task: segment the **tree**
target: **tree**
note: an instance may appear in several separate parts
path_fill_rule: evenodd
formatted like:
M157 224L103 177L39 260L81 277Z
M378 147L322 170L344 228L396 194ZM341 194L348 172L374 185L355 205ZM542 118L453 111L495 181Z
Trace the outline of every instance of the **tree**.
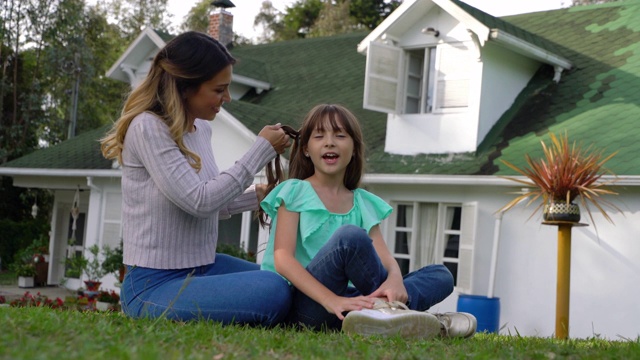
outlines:
M189 11L180 27L182 31L186 31L190 30L203 32L206 33L208 32L209 20L209 14L211 5L211 0L202 0L195 4Z
M358 24L350 15L349 9L351 1L347 0L342 3L337 4L325 3L324 7L321 12L318 18L312 26L308 36L311 37L317 37L328 36L351 32L358 28Z
M108 9L109 17L113 19L113 23L118 24L124 36L123 42L128 45L134 40L145 27L150 27L157 30L169 33L173 32L170 21L172 16L166 12L167 4L167 0L111 0L111 2L104 0L99 5Z
M260 23L265 31L263 38L269 41L277 41L314 36L325 36L364 28L373 29L378 25L396 8L400 5L401 0L300 0L289 7L287 7L284 14L278 13L270 3L266 7L264 2L261 10L257 16L254 24Z

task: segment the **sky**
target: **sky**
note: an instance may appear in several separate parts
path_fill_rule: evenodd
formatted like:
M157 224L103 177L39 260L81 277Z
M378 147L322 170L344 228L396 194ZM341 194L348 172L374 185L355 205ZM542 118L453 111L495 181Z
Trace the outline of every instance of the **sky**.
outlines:
M562 8L567 7L571 2L571 0L463 0L468 4L477 8L494 16L500 16ZM254 29L253 24L255 17L259 11L263 0L231 0L236 7L227 9L234 17L233 23L234 31L238 34L251 39L257 38L259 29ZM176 28L181 24L184 18L189 11L199 0L168 0L168 12L173 15L173 22ZM296 2L298 0L271 0L274 7L279 11L284 12L286 7Z

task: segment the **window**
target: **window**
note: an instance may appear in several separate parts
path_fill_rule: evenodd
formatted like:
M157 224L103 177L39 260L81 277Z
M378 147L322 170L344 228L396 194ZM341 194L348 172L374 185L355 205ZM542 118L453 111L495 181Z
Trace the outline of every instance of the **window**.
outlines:
M476 211L476 203L457 204L418 202L398 202L394 206L395 221L390 230L391 236L387 237L391 251L398 263L403 274L409 273L429 264L444 264L454 276L454 285L459 291L470 292L471 288L473 253Z
M435 59L436 51L435 47L430 47L423 50L415 50L406 52L407 63L406 67L407 71L406 89L405 96L405 113L409 114L418 113L428 113L433 111L433 107L434 91L436 78Z
M417 49L402 49L398 47L372 42L368 48L364 97L364 108L376 111L411 114L424 113L460 111L468 107L469 101L469 92L470 66L472 50L464 43L443 43L436 46Z

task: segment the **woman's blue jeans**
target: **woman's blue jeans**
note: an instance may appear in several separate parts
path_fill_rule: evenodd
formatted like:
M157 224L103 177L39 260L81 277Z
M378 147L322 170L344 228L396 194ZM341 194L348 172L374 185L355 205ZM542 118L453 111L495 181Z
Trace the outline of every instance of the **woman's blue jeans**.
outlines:
M133 318L152 318L165 317L169 319L184 321L205 319L217 321L226 324L243 324L267 326L276 325L284 320L290 308L292 294L290 286L282 277L273 272L259 270L259 265L224 254L217 254L215 263L194 268L171 270L154 269L131 266L127 266L127 272L121 288L121 302L124 313Z
M387 272L376 253L372 240L363 228L352 225L345 225L338 229L306 268L311 275L333 292L339 296L352 297L371 294L387 279ZM453 277L449 270L443 265L429 265L404 276L404 283L409 297L407 305L412 310L424 311L448 297L453 292ZM301 325L315 329L340 329L342 324L334 314L328 313L324 307L298 290L294 288L293 300L287 322L292 324Z

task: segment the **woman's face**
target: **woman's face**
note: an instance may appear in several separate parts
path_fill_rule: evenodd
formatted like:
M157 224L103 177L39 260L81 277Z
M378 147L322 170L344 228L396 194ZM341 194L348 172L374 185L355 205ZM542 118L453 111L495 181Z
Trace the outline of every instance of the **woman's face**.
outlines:
M231 101L229 90L229 86L231 82L232 74L232 65L228 65L211 79L201 84L197 91L188 91L186 95L186 103L187 111L190 117L189 121L193 121L197 118L207 120L213 120L218 112L220 111L223 104Z

